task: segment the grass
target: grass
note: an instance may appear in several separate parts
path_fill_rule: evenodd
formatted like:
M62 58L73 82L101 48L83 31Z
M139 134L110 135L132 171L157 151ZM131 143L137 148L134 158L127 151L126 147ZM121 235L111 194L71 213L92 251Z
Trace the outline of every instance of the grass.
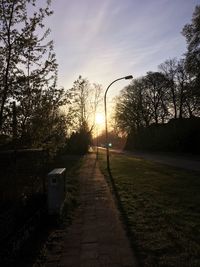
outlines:
M111 159L111 170L113 178L126 223L132 244L137 250L140 262L142 266L152 266L173 267L177 266L186 267L195 267L200 266L200 246L199 242L200 232L200 196L199 192L200 186L200 178L198 172L187 171L180 169L136 158L130 157L124 155L112 154ZM105 156L101 150L99 159L102 172L107 176Z
M66 182L66 197L60 215L61 223L68 224L70 224L73 216L73 212L79 203L78 204L79 186L79 178L78 180L79 175L79 171L82 164L82 157L78 156L69 156L63 155L58 161L59 164L56 166L65 166L66 170L66 177L67 175Z

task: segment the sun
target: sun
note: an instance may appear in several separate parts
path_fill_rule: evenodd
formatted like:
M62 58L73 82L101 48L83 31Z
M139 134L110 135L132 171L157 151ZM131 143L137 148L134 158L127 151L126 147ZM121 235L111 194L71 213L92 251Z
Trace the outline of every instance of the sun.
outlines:
M95 120L96 124L100 125L104 123L105 119L104 121L104 117L102 113L97 113L95 117Z

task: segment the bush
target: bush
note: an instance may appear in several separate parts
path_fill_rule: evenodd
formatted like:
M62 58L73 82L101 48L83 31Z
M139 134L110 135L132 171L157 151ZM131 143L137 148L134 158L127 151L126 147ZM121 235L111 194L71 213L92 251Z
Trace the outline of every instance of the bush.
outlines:
M85 154L88 152L89 146L91 143L91 136L90 132L86 131L83 129L78 132L74 133L72 133L71 137L68 139L64 150L65 150L65 152L72 154L76 154L81 155Z
M130 149L153 150L162 151L183 152L199 154L200 152L200 118L191 118L189 119L173 119L166 124L152 125L146 128L139 129L138 132L131 133L128 137L126 145L126 149Z

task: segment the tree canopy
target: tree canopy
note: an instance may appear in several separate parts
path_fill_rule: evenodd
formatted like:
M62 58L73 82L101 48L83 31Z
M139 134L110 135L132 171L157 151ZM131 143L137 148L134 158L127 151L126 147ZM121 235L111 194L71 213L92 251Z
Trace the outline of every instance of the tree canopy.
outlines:
M43 144L47 139L50 140L52 136L58 135L63 136L65 131L64 123L61 130L61 123L64 119L64 115L60 114L59 107L66 103L66 98L65 93L63 88L57 88L57 67L56 56L53 47L53 41L49 39L50 28L45 29L45 19L53 13L50 7L50 1L44 2L44 7L38 6L42 4L35 0L18 0L1 0L0 3L0 132L5 135L12 136L14 130L17 137L18 141L30 146L38 146ZM13 102L15 102L15 107L13 110ZM13 127L13 121L15 121L15 127Z
M116 123L121 130L128 133L134 130L137 130L142 127L147 127L151 124L165 123L174 118L191 118L196 116L200 116L200 37L200 6L196 6L191 23L184 26L183 30L183 34L186 38L187 44L187 51L184 57L179 60L175 58L167 60L163 63L159 65L159 72L149 72L144 76L134 80L131 84L123 89L116 103L115 115Z

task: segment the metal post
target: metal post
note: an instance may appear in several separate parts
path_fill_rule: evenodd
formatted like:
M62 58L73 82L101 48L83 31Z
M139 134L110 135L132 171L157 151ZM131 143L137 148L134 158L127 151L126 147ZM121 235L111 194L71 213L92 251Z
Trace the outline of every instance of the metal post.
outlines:
M98 150L99 142L98 137L99 139L98 134L98 127L97 125L96 134L96 159L98 160L99 151Z
M108 137L108 133L107 118L107 107L106 98L108 90L112 84L116 82L117 81L124 79L131 79L134 77L131 75L127 76L124 77L120 78L119 78L115 80L111 83L110 83L105 92L104 97L104 101L105 117L105 124L106 140L106 149L107 165L107 169L110 174L110 157L109 152Z

